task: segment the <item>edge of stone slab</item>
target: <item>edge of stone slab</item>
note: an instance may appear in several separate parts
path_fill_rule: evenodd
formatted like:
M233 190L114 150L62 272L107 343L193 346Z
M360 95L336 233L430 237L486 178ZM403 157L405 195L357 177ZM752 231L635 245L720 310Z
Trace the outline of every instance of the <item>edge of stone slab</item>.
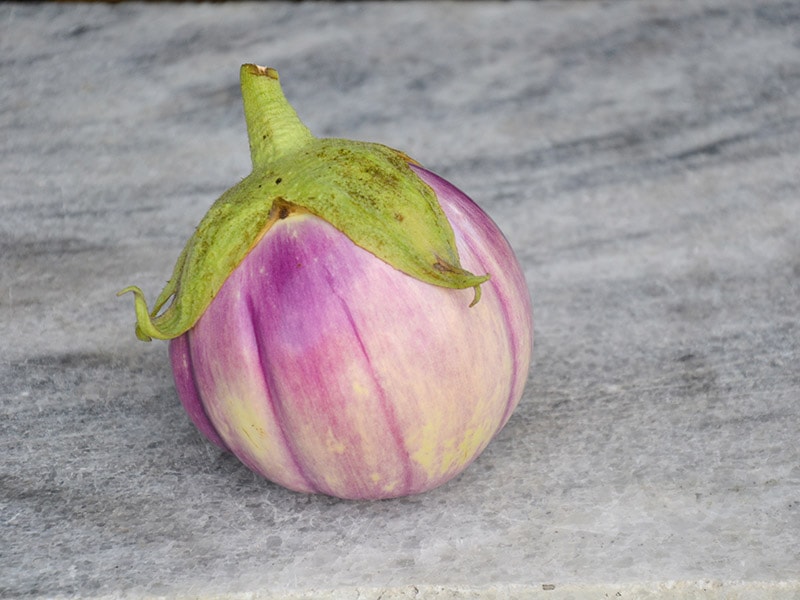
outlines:
M758 581L724 581L712 580L606 584L567 584L551 583L523 584L501 584L481 586L435 585L413 585L382 587L355 587L286 591L271 590L229 593L158 595L123 593L119 595L98 597L97 600L125 597L146 600L374 600L576 600L634 599L643 600L800 600L800 579L776 582Z

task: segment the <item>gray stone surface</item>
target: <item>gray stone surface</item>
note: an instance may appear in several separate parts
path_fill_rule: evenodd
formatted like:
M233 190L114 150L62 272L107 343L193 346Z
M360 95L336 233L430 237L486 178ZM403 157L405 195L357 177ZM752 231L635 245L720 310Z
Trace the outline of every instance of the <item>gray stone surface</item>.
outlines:
M335 598L409 598L800 597L800 4L792 0L672 2L135 5L0 4L0 597L175 597L312 598L326 590ZM238 86L238 66L244 61L278 67L288 96L315 133L379 141L405 150L467 191L494 217L519 253L535 304L536 355L524 399L506 428L462 476L434 492L398 500L362 504L294 494L266 482L201 439L185 417L174 392L163 343L143 344L133 337L131 299L114 297L125 284L141 284L151 299L161 288L183 243L214 198L250 171Z

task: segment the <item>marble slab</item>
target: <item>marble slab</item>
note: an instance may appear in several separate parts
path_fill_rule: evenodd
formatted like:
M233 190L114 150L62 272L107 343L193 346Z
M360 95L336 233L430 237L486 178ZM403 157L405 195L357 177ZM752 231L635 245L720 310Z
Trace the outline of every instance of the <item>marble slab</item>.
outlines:
M0 3L0 598L547 598L800 598L800 4L792 0L622 1L559 2L96 4ZM524 399L506 427L464 475L424 495L382 502L350 502L289 492L256 476L202 439L183 413L172 384L165 343L141 343L134 338L132 299L114 296L124 285L141 284L150 299L158 293L192 228L219 194L250 171L238 86L238 68L245 61L278 67L287 95L314 133L382 142L401 149L466 190L497 221L518 253L534 300L535 352Z

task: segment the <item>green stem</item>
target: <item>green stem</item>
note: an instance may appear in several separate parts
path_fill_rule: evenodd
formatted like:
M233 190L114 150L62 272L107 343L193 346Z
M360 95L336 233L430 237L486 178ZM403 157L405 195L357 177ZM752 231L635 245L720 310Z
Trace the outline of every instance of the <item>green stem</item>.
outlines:
M240 71L244 110L254 172L262 169L275 160L300 148L314 139L310 131L300 120L296 112L288 102L282 92L277 71L272 68L249 64L243 64Z

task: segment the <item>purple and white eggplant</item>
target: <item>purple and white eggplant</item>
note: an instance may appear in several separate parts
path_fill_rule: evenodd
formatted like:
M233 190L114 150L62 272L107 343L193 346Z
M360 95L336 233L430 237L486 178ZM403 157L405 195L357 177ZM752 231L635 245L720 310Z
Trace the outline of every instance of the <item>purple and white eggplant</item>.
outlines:
M138 337L168 339L177 392L191 419L209 440L233 453L252 470L292 490L356 499L377 499L420 493L448 481L470 465L507 421L521 398L530 362L532 339L531 308L527 286L511 247L491 219L461 191L401 153L381 145L312 137L283 96L275 70L245 64L240 74L254 172L215 203L180 256L172 278L150 311L139 288L125 288L135 294Z

